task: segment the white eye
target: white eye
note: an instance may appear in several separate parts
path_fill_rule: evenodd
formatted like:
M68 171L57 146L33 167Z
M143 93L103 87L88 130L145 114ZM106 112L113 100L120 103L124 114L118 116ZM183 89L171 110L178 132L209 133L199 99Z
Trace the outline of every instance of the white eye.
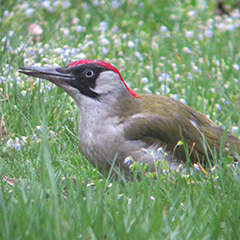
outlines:
M86 77L92 77L94 73L92 70L86 70L84 73Z

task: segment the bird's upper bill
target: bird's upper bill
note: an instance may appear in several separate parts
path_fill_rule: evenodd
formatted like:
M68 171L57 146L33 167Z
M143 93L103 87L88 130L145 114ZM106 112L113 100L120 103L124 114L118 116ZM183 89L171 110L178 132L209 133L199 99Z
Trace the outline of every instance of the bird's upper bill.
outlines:
M135 92L128 88L120 73L117 68L116 68L112 65L101 60L95 60L90 59L86 60L81 60L73 62L66 66L62 68L55 68L33 67L29 67L19 68L19 72L25 74L29 76L36 77L48 80L52 82L57 85L62 84L68 84L68 82L72 81L75 79L75 75L72 73L76 70L75 69L80 67L84 68L85 65L87 69L90 66L97 66L105 70L106 71L112 71L118 74L120 78L132 96L138 98L138 96Z
M74 79L74 76L70 73L63 72L64 68L53 68L35 67L27 67L25 68L19 68L19 72L25 74L29 76L36 77L48 80L54 83L59 82L70 80Z

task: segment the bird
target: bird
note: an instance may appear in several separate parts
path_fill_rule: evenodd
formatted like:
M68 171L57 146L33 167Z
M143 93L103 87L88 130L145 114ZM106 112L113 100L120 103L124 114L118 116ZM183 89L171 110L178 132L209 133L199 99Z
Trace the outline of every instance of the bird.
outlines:
M226 139L224 147L230 149L230 155L236 160L240 151L240 140L217 125L203 114L183 103L170 97L153 94L140 94L135 92L129 88L120 73L118 69L111 64L97 59L86 59L73 62L64 67L27 67L19 68L18 72L30 76L48 80L68 93L73 99L80 110L80 121L79 125L78 138L81 151L88 161L105 177L109 176L114 177L124 174L127 179L132 179L131 163L138 162L143 164L151 171L157 171L156 163L166 164L169 168L174 170L178 168L180 164L184 164L189 158L191 163L212 161L215 153L220 154L222 138Z

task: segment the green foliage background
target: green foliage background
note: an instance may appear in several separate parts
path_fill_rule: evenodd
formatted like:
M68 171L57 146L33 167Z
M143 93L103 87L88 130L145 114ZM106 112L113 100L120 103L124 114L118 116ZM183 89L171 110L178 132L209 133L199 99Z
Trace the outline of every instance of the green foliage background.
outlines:
M219 16L215 15L216 1L141 1L137 0L103 1L33 1L1 0L0 19L0 115L8 130L4 136L0 134L0 239L204 239L239 239L240 196L238 168L232 169L224 155L220 157L218 166L206 177L202 174L182 175L176 171L168 175L162 174L157 181L146 177L141 180L127 183L123 186L119 181L111 183L100 175L81 154L77 140L78 121L80 114L73 101L61 90L44 81L20 75L17 71L18 67L38 65L43 66L65 65L80 58L96 58L110 62L116 66L130 87L136 91L167 95L178 99L207 115L216 123L239 135L239 98L240 94L239 81L239 29L240 21L239 10L232 9L230 16ZM42 30L41 35L33 35L29 30L30 24L37 24ZM234 0L226 3L231 6Z

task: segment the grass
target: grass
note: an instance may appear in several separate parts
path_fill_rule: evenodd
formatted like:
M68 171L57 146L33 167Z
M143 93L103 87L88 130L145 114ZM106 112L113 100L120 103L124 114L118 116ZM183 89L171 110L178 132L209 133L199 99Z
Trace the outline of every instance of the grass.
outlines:
M1 2L0 17L0 41L0 115L4 120L7 131L5 135L0 137L0 233L1 239L182 239L239 239L240 193L239 168L233 169L229 166L227 157L222 154L216 168L206 176L199 174L184 175L174 172L169 175L161 174L157 181L146 176L140 181L127 182L123 185L118 181L110 182L99 174L81 154L77 140L78 121L80 114L73 101L63 91L40 79L35 79L18 74L17 67L38 65L45 66L64 65L82 57L101 59L113 63L120 71L130 87L138 92L150 92L176 98L207 115L216 123L239 135L239 98L240 94L239 81L239 29L240 17L237 11L230 17L215 16L215 0L202 6L200 1L104 1L87 1L83 3L79 1L42 1L22 1L10 0ZM43 31L40 35L33 35L28 32L29 25L33 23L39 25ZM228 5L235 1L227 1Z

